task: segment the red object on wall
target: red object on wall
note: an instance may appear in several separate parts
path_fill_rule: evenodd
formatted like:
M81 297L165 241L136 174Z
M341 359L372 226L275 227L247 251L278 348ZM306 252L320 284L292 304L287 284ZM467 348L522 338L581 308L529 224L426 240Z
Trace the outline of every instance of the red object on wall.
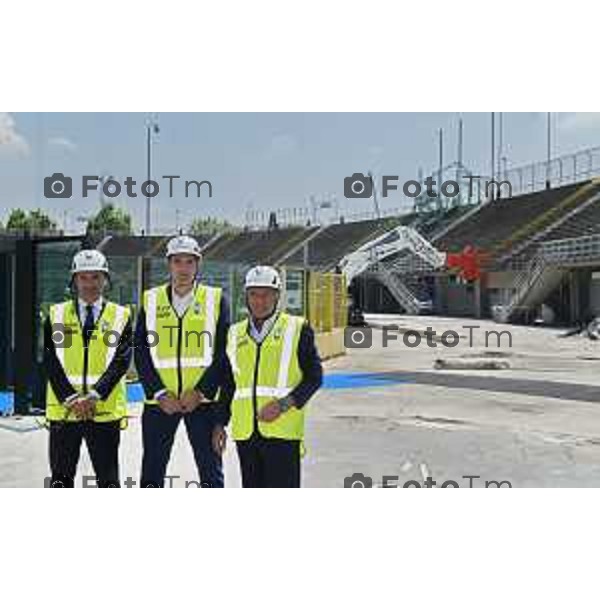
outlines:
M468 244L461 253L448 253L446 259L446 264L447 268L460 270L460 274L466 281L473 281L481 278L481 265L485 255Z

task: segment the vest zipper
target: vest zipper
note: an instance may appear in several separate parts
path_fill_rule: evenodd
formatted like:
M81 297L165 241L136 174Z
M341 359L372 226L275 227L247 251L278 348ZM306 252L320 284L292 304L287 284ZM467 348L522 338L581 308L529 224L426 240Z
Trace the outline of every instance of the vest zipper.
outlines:
M84 345L84 356L83 379L83 393L85 396L88 392L87 378L88 370L88 364L89 346L91 342L92 337L96 331L97 325L100 321L100 319L103 315L106 305L104 302L99 313L98 317L95 322L89 338L86 345ZM85 340L83 332L83 327L81 327L82 338ZM75 309L78 310L78 307Z
M260 360L260 355L262 343L256 343L255 341L257 349L254 369L252 397L253 401L253 420L254 432L259 433L258 423L257 390L257 384L258 372Z
M84 356L83 379L83 394L86 395L88 391L87 386L87 382L88 360L88 354L89 342L88 340L88 345L84 346Z
M181 357L182 336L183 318L178 316L178 330L177 353L177 364L178 386L178 397L181 396L183 384L182 380Z
M87 343L83 348L83 394L86 395L88 391L87 382L88 358L90 343L92 341L92 337L96 331L96 325L99 323L100 319L104 313L104 309L106 308L106 304L102 303L98 317L94 323L94 326L90 334L90 338ZM85 338L83 334L83 326L81 322L79 323L81 330L81 337L85 343ZM75 303L75 314L77 314L79 319L79 306Z
M273 324L269 332L261 342L256 342L250 334L249 337L256 346L257 350L254 371L252 398L253 402L253 410L254 432L260 434L258 426L258 418L257 395L257 384L258 372L260 361L260 354L263 342L271 335L276 324L279 319L279 315ZM249 322L247 326L251 326Z

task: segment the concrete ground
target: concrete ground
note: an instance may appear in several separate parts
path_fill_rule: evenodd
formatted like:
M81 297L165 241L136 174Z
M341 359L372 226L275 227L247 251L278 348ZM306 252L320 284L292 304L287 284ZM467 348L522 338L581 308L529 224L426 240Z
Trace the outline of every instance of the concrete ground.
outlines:
M488 321L393 315L366 315L372 328L372 347L350 349L347 355L326 362L327 384L312 401L308 419L303 484L308 487L341 487L354 472L371 478L374 485L435 485L452 480L462 487L496 485L492 482L508 481L514 487L600 487L600 343L577 337L560 338L561 330L499 325ZM0 487L41 487L47 472L46 456L47 434L32 417L0 419ZM137 406L133 406L131 425L122 438L122 477L138 478L141 440ZM198 479L187 440L181 427L168 473L177 477L175 488ZM511 368L503 370L438 370L432 365L438 359L506 360ZM412 329L423 332L430 325L437 333L437 348L428 347L426 337L422 337L418 348L407 348L402 341L403 331ZM231 444L225 456L226 486L240 486L235 450ZM443 348L439 336L450 329L461 335L457 348ZM398 325L398 339L382 347L383 326ZM485 331L508 331L512 336L510 347L507 333L498 338L489 334L487 348ZM81 474L91 474L88 457L83 452ZM468 326L479 326L469 340Z

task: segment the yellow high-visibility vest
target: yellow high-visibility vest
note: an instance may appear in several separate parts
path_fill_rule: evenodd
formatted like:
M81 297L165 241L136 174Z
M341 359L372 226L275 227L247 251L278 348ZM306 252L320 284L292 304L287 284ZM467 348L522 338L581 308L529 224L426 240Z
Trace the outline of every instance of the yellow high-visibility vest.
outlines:
M87 360L82 328L78 315L76 302L69 301L51 306L49 315L54 334L56 355L70 383L77 392L83 394L90 391L106 371L116 352L118 343L130 316L129 309L111 302L106 303L97 321L87 349ZM123 419L127 412L126 382L124 376L105 401L97 401L95 422L109 422ZM46 394L46 417L48 421L76 421L77 417L59 401L48 382ZM61 341L59 331L64 331Z
M264 437L297 440L303 439L304 433L305 408L300 409L293 407L283 413L275 420L269 423L258 421L256 416L263 406L274 400L284 398L301 382L303 376L298 361L298 347L304 319L281 312L269 333L259 346L249 334L249 319L238 322L229 329L227 352L231 365L236 386L236 390L231 406L231 417L232 437L236 440L246 440L251 437L257 422L258 430Z
M206 369L212 364L217 323L219 318L222 289L203 285L195 286L193 302L180 320L168 298L167 286L163 285L144 292L143 306L145 310L148 341L152 363L159 374L166 389L177 396L193 389ZM147 399L146 404L158 404L155 399Z

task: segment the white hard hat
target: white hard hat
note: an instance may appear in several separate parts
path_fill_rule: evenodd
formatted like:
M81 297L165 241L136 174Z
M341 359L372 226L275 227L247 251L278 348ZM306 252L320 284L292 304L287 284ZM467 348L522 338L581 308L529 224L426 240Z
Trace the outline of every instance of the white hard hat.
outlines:
M72 262L71 273L73 275L82 272L103 272L108 274L109 270L108 266L108 262L104 254L97 250L89 249L91 250L82 250L75 255Z
M268 266L256 266L249 270L245 279L245 289L257 287L264 287L281 290L282 285L281 278L278 272L275 268Z
M171 256L179 254L189 254L201 258L202 256L199 244L195 239L189 236L182 235L172 238L167 245L166 257L168 258Z

